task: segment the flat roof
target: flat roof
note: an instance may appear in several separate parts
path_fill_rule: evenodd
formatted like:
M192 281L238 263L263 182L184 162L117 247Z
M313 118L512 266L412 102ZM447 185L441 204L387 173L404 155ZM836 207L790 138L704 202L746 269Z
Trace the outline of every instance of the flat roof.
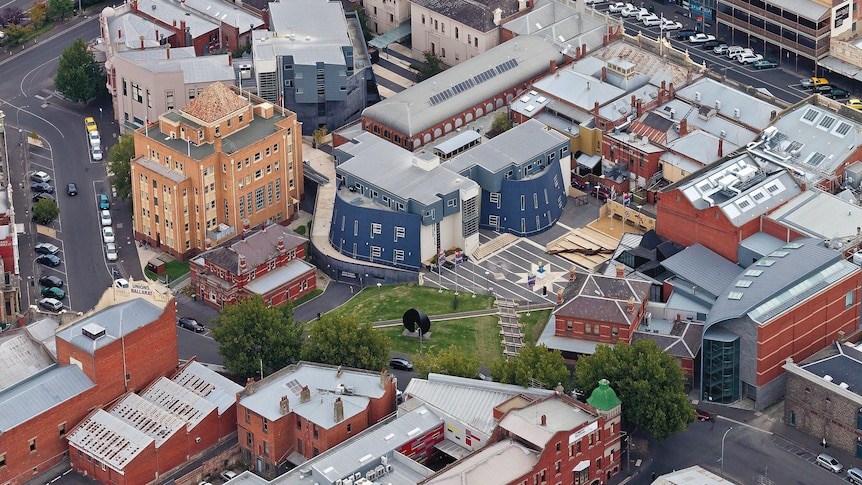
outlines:
M324 429L330 429L343 420L347 420L361 413L367 408L370 401L367 397L332 393L327 391L311 393L310 400L304 403L294 400L291 404L291 411L320 427ZM338 421L334 419L335 402L340 399L342 405L343 419Z
M325 0L292 0L288 2L269 2L270 18L270 26L275 36L270 35L255 41L255 51L265 44L271 45L271 56L293 56L294 64L315 65L319 62L338 65L345 65L344 47L352 45L348 32L344 9L340 2ZM264 58L269 58L266 51L260 51Z
M39 342L34 340L23 330L12 330L0 334L0 368L2 372L0 376L0 389L4 389L14 385L46 368L50 367L55 364L54 358L49 353ZM52 322L55 329L57 323L49 320L49 326ZM53 341L53 332L49 338Z
M839 197L816 189L809 189L788 202L777 210L769 214L768 218L812 237L839 241L846 237L856 238L856 228L862 220L862 207L856 204L847 202ZM831 217L823 216L830 213Z
M662 265L668 270L706 291L714 297L719 295L732 283L738 278L743 269L703 245L696 243L671 256L663 261Z
M61 328L56 332L57 337L62 339L89 353L94 353L98 349L108 345L137 330L143 328L160 317L165 310L142 298L134 298L105 308L83 318L67 326ZM105 334L95 340L82 333L83 328L89 325L96 325L105 330Z
M233 3L221 0L182 0L182 4L187 7L218 22L222 22L234 27L238 28L239 33L242 34L264 25L263 20L259 17Z
M549 440L558 432L573 430L598 418L596 416L577 406L558 398L552 397L533 403L523 408L512 410L504 416L499 425L503 429L525 440L542 450ZM546 424L541 424L543 419Z
M175 383L192 392L201 396L218 407L219 414L223 414L226 410L235 406L236 402L236 395L243 390L242 386L236 383L198 362L194 361L190 363L178 374L171 379Z
M472 454L457 461L431 477L424 483L430 485L496 484L513 483L530 471L538 464L539 453L515 441L509 440L503 440L491 444Z

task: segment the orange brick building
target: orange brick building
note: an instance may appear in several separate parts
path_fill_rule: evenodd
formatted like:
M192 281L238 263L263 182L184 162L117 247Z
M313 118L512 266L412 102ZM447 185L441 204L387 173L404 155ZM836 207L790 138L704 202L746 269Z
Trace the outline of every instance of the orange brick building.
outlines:
M297 211L303 188L301 128L295 114L247 93L241 96L238 89L215 82L181 110L164 113L156 124L135 131L135 158L131 165L135 239L147 241L182 260L230 239L244 228L257 225L287 222Z
M396 410L396 381L385 369L380 373L302 362L282 369L258 382L250 381L245 390L238 395L237 415L238 435L242 459L251 464L255 472L265 477L272 478L356 435Z

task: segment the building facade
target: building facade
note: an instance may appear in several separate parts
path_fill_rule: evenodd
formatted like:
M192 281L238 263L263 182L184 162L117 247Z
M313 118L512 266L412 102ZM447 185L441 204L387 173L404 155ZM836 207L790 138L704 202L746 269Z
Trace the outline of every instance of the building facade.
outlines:
M410 14L413 3L409 0L359 0L360 7L364 9L367 19L367 27L377 34L382 34L392 30L410 20Z
M135 158L131 165L132 191L135 208L134 228L136 240L144 240L180 259L185 259L232 238L242 228L262 224L287 223L297 211L303 188L301 131L296 115L254 96L240 97L238 89L215 82L182 109L163 114L156 124L135 131Z

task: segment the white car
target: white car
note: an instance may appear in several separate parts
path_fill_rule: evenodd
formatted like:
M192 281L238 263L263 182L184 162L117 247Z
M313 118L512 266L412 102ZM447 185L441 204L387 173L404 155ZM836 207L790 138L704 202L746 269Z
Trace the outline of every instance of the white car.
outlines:
M103 239L105 243L114 243L115 241L115 235L111 226L107 226L102 228L103 235Z
M739 51L732 51L729 49L727 56L730 59L737 59L737 58L742 56L754 54L753 50L749 48L744 48L743 50Z
M660 26L661 30L677 30L682 29L682 23L673 21L666 18L663 18Z
M689 37L689 42L694 43L703 43L711 40L715 40L715 36L707 34L702 33L698 33Z
M749 64L757 61L763 59L763 56L759 54L748 53L748 54L741 55L736 58L739 63L744 64Z
M100 146L101 141L99 132L97 131L92 131L90 132L89 133L89 140L91 147L93 147Z
M101 225L104 226L112 226L112 222L111 215L109 210L101 210L100 213Z
M107 243L105 246L106 257L108 261L117 261L118 257L116 245L113 243Z
M608 11L612 13L617 13L621 12L622 9L628 6L629 7L634 8L632 4L628 3L618 2L614 2L616 3L613 3L609 6Z
M103 157L101 149L102 148L98 145L92 147L92 157L94 161L101 161Z
M608 0L585 0L585 4L588 5L593 5L601 3L603 3Z
M621 17L630 17L635 16L639 13L641 9L630 4L627 4L624 8L620 10Z
M654 14L649 14L651 15L646 16L641 19L642 23L646 26L657 26L661 25L662 21L658 16Z
M225 482L229 481L237 477L237 473L234 472L230 470L225 470L219 475Z
M640 8L636 15L637 20L640 21L645 17L646 17L652 14L645 8Z

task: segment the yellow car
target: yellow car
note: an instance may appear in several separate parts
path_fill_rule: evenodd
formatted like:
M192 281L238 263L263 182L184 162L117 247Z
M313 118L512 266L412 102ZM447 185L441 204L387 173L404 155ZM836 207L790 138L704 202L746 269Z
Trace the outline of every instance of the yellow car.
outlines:
M846 106L859 110L862 110L862 101L858 98L851 98L853 99L849 99L846 103Z
M90 117L86 117L85 119L85 123L87 131L90 132L97 131L98 129L95 121L94 118Z

